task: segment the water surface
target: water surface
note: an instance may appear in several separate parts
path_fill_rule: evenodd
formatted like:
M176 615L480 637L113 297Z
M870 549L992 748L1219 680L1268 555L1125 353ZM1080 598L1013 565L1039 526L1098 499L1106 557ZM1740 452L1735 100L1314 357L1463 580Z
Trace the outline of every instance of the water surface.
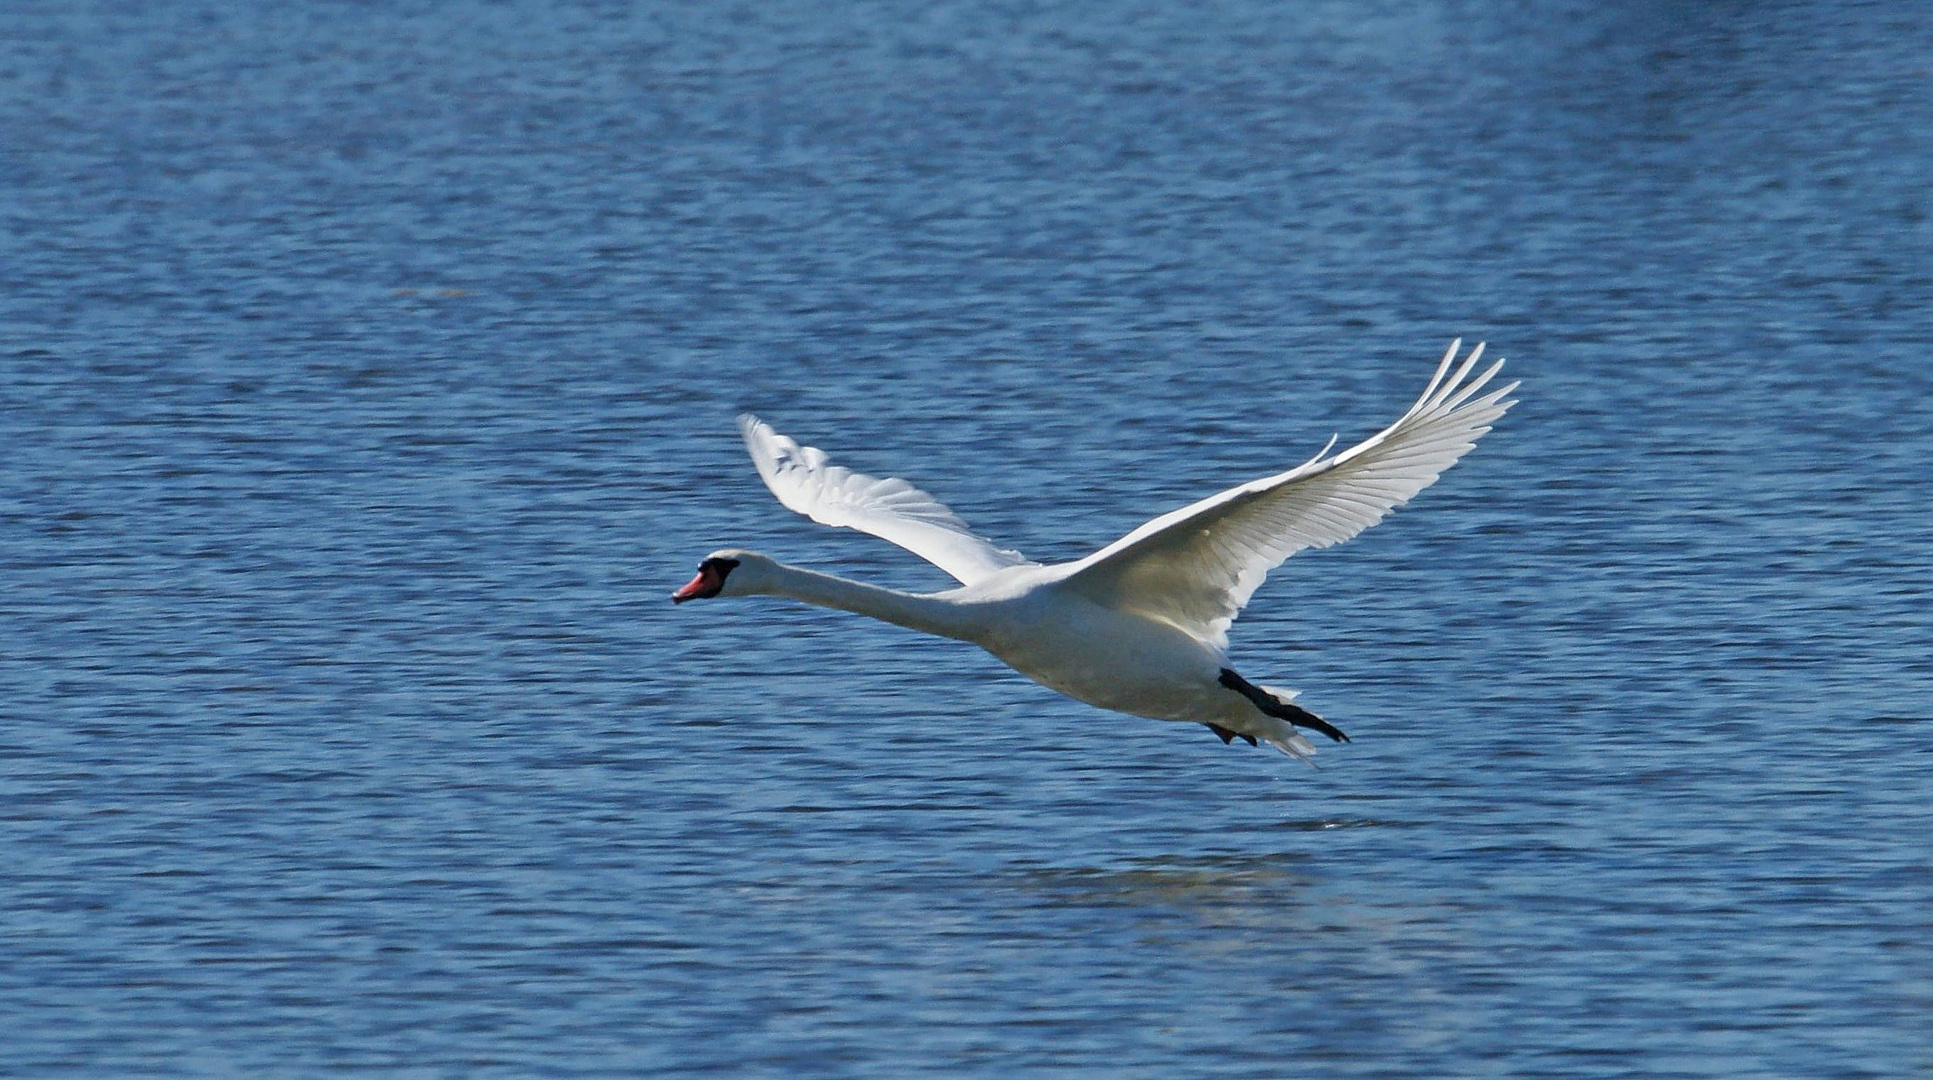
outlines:
M1251 4L621 5L39 5L0 13L0 847L0 1057L17 1076L387 1075L1900 1077L1933 1070L1933 714L1926 461L1933 455L1928 17L1905 5ZM730 424L747 407L859 468L921 482L983 530L1043 561L1075 557L1176 505L1370 432L1403 409L1456 334L1507 354L1524 403L1435 489L1355 543L1291 560L1236 626L1234 660L1352 732L1314 771L1188 727L1114 717L1053 696L961 645L781 602L672 606L664 598L706 551L730 544L904 588L945 581L894 547L792 517L763 492Z

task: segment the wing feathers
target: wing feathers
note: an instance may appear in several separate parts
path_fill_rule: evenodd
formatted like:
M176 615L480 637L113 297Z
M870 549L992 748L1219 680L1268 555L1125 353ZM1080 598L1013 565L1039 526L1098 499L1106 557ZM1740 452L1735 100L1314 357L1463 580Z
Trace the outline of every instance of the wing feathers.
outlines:
M1419 399L1394 423L1366 441L1330 457L1334 438L1321 454L1294 469L1233 488L1153 520L1081 562L1064 584L1103 604L1167 621L1218 647L1225 646L1227 628L1268 572L1298 550L1337 544L1370 527L1430 484L1467 451L1514 402L1505 400L1517 383L1483 393L1503 365L1500 360L1470 379L1484 349L1480 343L1458 364L1459 340L1452 343Z
M749 453L765 483L781 504L824 525L852 528L875 535L921 556L967 585L1006 567L1029 564L1018 552L1002 549L973 533L964 521L932 496L900 478L874 478L831 463L828 454L816 448L800 445L750 413L739 416L739 425Z

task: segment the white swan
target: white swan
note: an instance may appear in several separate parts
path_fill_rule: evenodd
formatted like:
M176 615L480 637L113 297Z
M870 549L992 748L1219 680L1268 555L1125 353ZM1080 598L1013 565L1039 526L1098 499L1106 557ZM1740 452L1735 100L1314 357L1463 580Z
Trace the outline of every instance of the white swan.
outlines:
M910 594L794 567L739 548L713 552L672 599L676 602L722 596L779 595L977 644L1034 681L1091 705L1145 717L1204 723L1223 740L1262 741L1306 762L1315 748L1294 729L1302 726L1346 742L1343 732L1290 701L1294 692L1248 683L1226 661L1227 629L1269 571L1298 550L1341 543L1374 524L1438 478L1515 402L1506 399L1517 383L1477 396L1503 366L1500 360L1471 380L1483 344L1453 368L1461 339L1451 345L1418 402L1384 431L1341 453L1329 454L1335 442L1297 468L1240 485L1148 522L1100 551L1074 562L1045 566L982 539L936 499L902 480L873 478L831 464L823 451L799 445L748 413L738 422L762 478L782 504L823 524L860 529L912 551L961 581L962 587L934 594Z

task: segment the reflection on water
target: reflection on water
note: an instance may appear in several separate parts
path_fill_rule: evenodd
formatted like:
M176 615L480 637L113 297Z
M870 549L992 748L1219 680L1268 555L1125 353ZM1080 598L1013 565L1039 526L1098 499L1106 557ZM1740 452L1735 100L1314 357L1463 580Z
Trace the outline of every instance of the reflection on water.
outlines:
M1190 909L1202 912L1240 910L1264 904L1272 909L1294 905L1296 893L1311 884L1311 879L1296 874L1295 866L1309 857L1301 852L1212 856L1147 857L1132 859L1120 867L1043 867L1017 870L1011 874L1015 889L1040 896L1043 902L1084 905Z

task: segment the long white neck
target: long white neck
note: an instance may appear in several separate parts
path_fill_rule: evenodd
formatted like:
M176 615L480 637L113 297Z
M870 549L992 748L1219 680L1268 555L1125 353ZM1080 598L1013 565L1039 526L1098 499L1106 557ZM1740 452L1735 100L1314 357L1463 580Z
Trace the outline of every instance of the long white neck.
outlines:
M786 597L817 605L853 612L926 633L972 641L976 626L968 606L939 597L907 593L774 562L765 582L757 591Z

